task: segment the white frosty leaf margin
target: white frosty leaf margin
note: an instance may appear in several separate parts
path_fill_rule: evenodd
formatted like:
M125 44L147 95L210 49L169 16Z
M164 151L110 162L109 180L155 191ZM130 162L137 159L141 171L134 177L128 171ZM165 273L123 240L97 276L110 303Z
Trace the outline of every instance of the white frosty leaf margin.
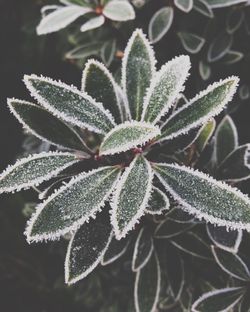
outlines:
M70 279L69 266L70 268L70 261L71 249L74 238L77 232L74 233L69 243L67 250L64 267L65 271L65 283L69 285L71 285L86 277L89 274L96 268L103 258L104 255L108 248L112 238L113 233L111 230L111 233L109 237L105 247L104 248L100 253L99 256L87 270L78 276L72 279Z
M196 121L190 124L184 128L177 131L160 139L159 141L163 141L167 139L170 140L180 135L180 134L184 134L188 133L188 131L199 126L200 125L205 123L209 120L217 115L223 110L225 105L232 100L233 97L236 92L239 82L239 78L236 76L232 76L222 80L221 80L212 84L208 86L208 88L202 91L198 94L186 105L182 106L179 110L175 111L173 115L164 123L162 127L164 127L168 122L170 120L176 115L190 106L198 100L204 97L214 90L216 88L220 86L225 84L230 81L233 81L233 86L230 87L230 92L228 92L223 101L216 107L210 111L207 115L200 118Z
M19 191L23 189L27 189L33 186L37 186L43 182L49 180L53 177L57 175L62 171L68 167L74 164L80 160L76 158L76 159L54 170L51 170L49 173L34 180L26 183L20 184L17 183L16 185L9 187L0 188L0 194L6 192L10 192ZM69 156L76 157L74 154L66 152L61 152L59 151L55 152L49 151L51 152L42 152L38 154L32 154L27 157L17 160L15 164L13 165L9 165L3 172L0 176L0 183L2 179L3 179L15 169L22 165L31 161L34 160L46 157L57 156Z
M190 12L193 7L193 0L187 0L183 1L186 3L187 1L188 5L186 8L182 3L184 2L179 0L174 0L174 3L177 8L186 13Z
M159 299L161 287L161 276L160 265L158 257L156 253L156 252L150 256L154 256L156 258L157 272L157 286L155 295L155 299L154 301L151 309L150 312L152 312L156 311L156 309ZM134 292L135 308L136 312L141 312L139 304L138 295L138 288L140 276L142 271L140 269L138 272L137 270L135 281Z
M90 105L92 105L102 112L110 121L114 126L116 125L112 115L108 111L104 109L102 103L98 103L91 97L85 93L80 91L73 85L70 86L60 81L55 81L50 78L48 78L41 76L40 77L34 74L30 75L25 75L23 80L26 86L30 92L32 97L33 97L45 108L49 111L55 116L71 123L74 125L85 128L85 127L91 131L102 134L105 132L97 127L90 126L89 124L71 116L69 116L63 112L60 112L59 110L52 106L39 94L30 81L30 79L38 80L49 84L58 87L62 88L75 94L90 102Z
M127 97L126 87L127 83L126 73L127 69L128 57L131 51L132 46L136 37L139 36L140 38L143 42L147 50L150 60L151 65L152 63L153 69L152 76L154 76L156 69L155 64L156 66L156 60L155 56L154 51L149 41L141 29L136 29L133 33L129 40L125 49L124 54L122 61L122 72L121 83L122 89L126 97L126 101L128 102ZM129 117L131 120L131 113L129 110Z
M201 311L196 309L199 304L206 299L210 297L216 296L216 295L225 293L230 292L235 292L233 291L244 289L241 287L234 287L230 288L225 288L217 290L214 290L206 293L199 297L193 304L191 310L193 312L199 312ZM239 294L239 298L238 298L229 306L224 310L220 312L226 311L230 311L230 310L242 297L243 296Z
M160 129L156 126L155 126L150 123L138 121L127 121L113 128L104 138L102 143L100 147L100 155L112 155L118 153L124 152L136 147L145 145L146 143L161 134ZM134 140L121 145L118 141L118 143L117 147L103 151L102 152L102 148L105 144L105 141L115 134L118 131L122 129L135 128L139 128L144 129L142 128L147 128L152 131L152 132L139 138L139 139Z
M132 260L132 271L136 272L138 271L146 265L150 258L153 252L154 248L152 237L150 237L150 243L151 245L148 254L138 267L135 266L135 262L137 258L138 254L138 249L140 246L141 239L142 235L145 230L145 228L141 228L141 229L136 240L135 247L134 245L134 250Z
M201 212L184 201L182 199L164 180L156 170L155 174L166 189L173 197L177 201L181 204L183 210L194 216L200 220L204 219L207 222L220 226L224 226L229 229L236 230L246 230L250 233L250 223L246 223L229 221L218 218L210 215L204 212ZM223 190L229 191L237 196L250 205L250 200L247 195L243 194L240 190L229 185L222 181L218 181L208 175L204 173L189 167L183 166L176 164L170 164L166 165L165 163L156 163L155 166L159 165L179 169L191 174L192 175L204 179L208 182L216 186L217 186Z
M152 188L152 192L155 191L161 194L162 197L165 203L165 207L164 207L159 210L155 211L151 210L148 208L145 209L145 213L147 213L153 215L161 215L164 210L168 210L170 207L170 203L169 199L165 193L163 192L158 188L154 186Z
M150 99L154 91L157 86L161 81L163 76L164 76L166 71L168 71L173 67L171 71L174 72L175 76L179 75L179 79L174 91L171 95L167 102L159 113L159 114L152 123L153 124L157 123L161 118L161 117L167 113L170 108L174 103L174 101L180 93L184 91L184 86L183 86L189 75L189 71L191 67L190 59L189 56L183 55L179 55L181 56L176 57L165 64L161 68L156 74L152 80L150 86L147 91L144 100L142 116L141 120L143 120L148 106L150 102Z
M67 146L64 146L51 141L44 137L40 135L35 131L28 126L21 117L15 110L12 105L12 101L13 102L25 105L32 106L45 111L47 111L37 105L26 101L20 100L13 98L9 98L7 101L8 106L10 110L10 111L21 124L22 124L23 128L24 129L33 135L41 140L53 145L57 146L57 147L69 149ZM61 120L60 121L66 126L64 127L68 127L71 132L82 142L83 146L85 146L85 144L82 140L82 139L76 131L70 127L65 123ZM53 115L52 115L53 117L55 116Z
M127 179L134 166L135 163L140 156L137 156L125 170L117 184L113 193L113 197L110 203L112 209L111 214L111 223L113 227L116 239L119 240L126 236L126 235L129 231L133 229L136 224L139 223L139 219L144 215L147 204L151 195L152 190L152 186L154 174L151 166L149 162L144 158L145 163L146 161L149 176L148 179L148 184L144 186L146 190L145 195L145 196L141 204L136 213L127 225L123 230L124 231L120 232L117 220L117 212L119 200L119 197L122 190L123 186Z
M103 13L104 16L111 20L120 22L122 21L126 21L135 19L135 12L133 6L127 1L119 1L111 0L104 6Z
M97 169L94 169L88 172L84 172L75 177L72 178L69 183L61 187L57 190L51 195L42 203L37 206L36 210L33 214L30 219L27 223L26 229L24 233L26 235L28 243L35 242L50 240L55 240L68 233L73 233L78 230L81 225L86 222L89 222L90 217L91 218L95 219L96 213L101 211L104 206L106 201L109 197L113 190L119 178L120 174L119 173L117 178L110 189L104 197L102 201L98 206L93 208L92 211L80 218L71 225L67 227L62 230L59 230L53 233L44 234L40 235L39 234L32 236L30 234L32 230L34 224L42 211L48 203L73 185L81 180L86 177L108 168L106 167L102 167Z

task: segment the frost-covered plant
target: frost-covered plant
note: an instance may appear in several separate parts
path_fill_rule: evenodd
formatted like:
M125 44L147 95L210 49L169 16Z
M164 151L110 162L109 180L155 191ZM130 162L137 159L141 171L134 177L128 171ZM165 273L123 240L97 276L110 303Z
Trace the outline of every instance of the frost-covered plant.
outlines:
M183 105L180 100L190 68L189 56L180 55L156 70L156 62L152 48L142 31L136 30L128 42L122 62L122 74L121 85L117 84L111 74L104 65L94 60L89 60L84 69L81 89L35 75L25 76L24 81L29 91L39 104L13 99L8 100L9 108L25 129L35 136L55 146L58 150L31 155L18 161L3 172L0 178L0 192L12 192L39 186L44 190L39 195L44 201L38 205L27 226L25 233L28 242L34 242L58 239L67 233L71 235L65 262L65 282L72 284L88 275L100 262L104 265L112 262L125 253L134 232L140 232L136 240L131 269L136 272L135 291L135 311L154 311L160 297L163 257L161 239L171 239L171 246L164 243L164 248L179 248L186 251L185 242L194 241L204 249L207 245L195 234L187 231L196 225L198 219L219 227L222 231L231 230L233 234L226 248L236 251L241 239L241 230L250 231L250 199L237 189L208 175L207 173L227 181L240 180L249 177L248 156L249 146L237 147L237 134L229 117L225 118L216 131L213 142L215 149L210 161L202 159L206 173L196 170L202 165L193 158L194 154L175 154L195 142L197 153L201 155L215 129L214 117L218 115L232 98L237 89L238 78L233 76L213 84ZM183 289L182 262L177 255L180 271L179 284L173 283L170 290L177 301ZM235 159L240 160L243 172L235 172L239 175L233 178L227 171ZM221 133L228 134L232 139L225 152ZM216 238L216 230L210 227L210 236L217 244L226 245ZM183 240L176 235L186 232ZM164 215L161 224L157 219ZM199 252L192 251L191 253L199 256ZM166 219L165 212L171 208Z

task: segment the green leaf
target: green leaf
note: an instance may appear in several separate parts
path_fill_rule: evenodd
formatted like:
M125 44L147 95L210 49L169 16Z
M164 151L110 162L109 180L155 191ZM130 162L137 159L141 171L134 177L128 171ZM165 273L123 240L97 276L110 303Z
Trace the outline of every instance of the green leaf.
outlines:
M135 272L142 269L147 263L149 260L154 250L153 241L151 234L148 228L144 227L142 227L137 237L134 249L132 263L132 270Z
M102 143L100 147L100 155L110 155L127 151L138 146L143 146L149 141L155 138L160 135L160 131L158 127L156 127L149 123L144 122L130 121L132 122L127 121L127 122L121 124L112 129L104 138Z
M250 148L250 144L246 144L241 146L240 146L230 153L224 160L219 167L217 172L218 176L224 180L230 181L233 182L238 182L249 179L250 177L250 169L249 160Z
M137 155L134 159L124 172L118 184L117 184L113 199L111 203L112 211L111 221L113 225L116 238L119 239L126 236L127 233L133 228L140 218L144 213L149 200L152 187L152 182L153 176L152 169L148 161L142 156Z
M247 0L206 0L210 7L213 8L219 8L226 7L239 4L242 3L247 2Z
M194 302L192 306L192 312L201 312L230 311L239 301L242 297L243 292L243 288L239 287L234 287L232 288L227 288L211 291L202 295L199 299Z
M188 56L179 56L162 66L162 67L150 84L150 87L147 91L143 107L142 119L148 122L155 123L159 121L163 115L167 113L172 105L184 88L183 86L189 74L188 74L190 67L190 60Z
M212 251L214 256L217 263L221 268L223 270L228 274L240 280L246 281L250 281L250 273L246 265L242 260L237 254L234 254L212 246Z
M189 230L196 225L192 222L187 222L183 223L177 222L168 218L167 219L160 223L157 227L155 231L155 237L158 239L168 239L179 235Z
M199 64L199 71L200 75L203 80L208 80L210 78L211 74L211 70L210 66L202 61L200 61Z
M28 223L26 231L27 240L30 242L34 241L49 240L53 240L69 232L77 230L82 224L87 222L91 218L102 208L110 195L119 177L119 169L116 167L103 167L92 171L82 173L75 177L68 183L55 192L41 204L37 208L35 213Z
M193 6L193 0L174 0L174 3L177 8L178 6L178 8L186 13L190 12L192 10Z
M194 0L194 4L193 6L194 10L195 10L203 15L207 17L212 18L214 17L214 14L212 10L208 4L207 4L206 0Z
M165 187L178 202L182 205L184 210L194 215L200 219L205 219L205 221L221 226L225 226L229 229L245 229L250 232L250 199L239 191L238 189L234 188L203 173L184 166L169 164L154 164L154 168L158 177Z
M209 237L215 245L222 249L233 253L237 253L239 248L239 246L242 240L242 233L241 229L240 231L232 230L228 231L226 227L219 226L215 226L211 224L207 224L207 232Z
M29 76L25 75L24 81L32 96L45 108L57 117L72 124L80 127L87 128L91 131L104 134L113 128L115 124L111 115L103 107L101 103L97 103L89 96L86 93L78 91L75 87L69 86L63 83L54 81L50 79L41 77L34 75Z
M163 7L154 14L150 21L149 26L148 32L149 34L149 38L152 43L155 43L161 40L163 36L167 33L172 24L174 15L174 11L172 7Z
M15 99L8 99L8 105L12 113L28 132L32 134L42 140L61 147L78 150L84 150L88 151L85 147L84 143L75 131L66 124L60 120L55 117L44 109L37 105L28 102Z
M217 128L215 133L214 154L214 159L217 164L217 165L221 164L224 159L238 146L238 135L236 127L233 121L229 115L226 115L222 120Z
M238 30L244 20L244 15L243 10L237 9L238 8L233 8L229 13L227 17L227 24L226 28L228 32L229 33L231 34Z
M75 233L72 237L70 241L68 246L67 253L65 261L65 282L68 284L73 284L78 281L84 278L95 269L100 262L102 258L108 247L112 237L112 229L109 220L108 213L105 211L99 214L98 214L96 219L88 223L83 224Z
M201 50L205 43L205 39L195 34L188 32L179 32L178 35L185 50L189 52L194 54L199 52Z
M103 43L101 42L90 42L90 43L78 46L75 48L69 51L65 56L67 59L79 59L81 60L94 55L98 55L102 47Z
M183 106L178 110L167 120L162 129L162 132L160 140L164 140L171 139L180 135L186 133L190 130L195 128L205 123L213 117L219 114L223 109L227 103L231 100L233 96L236 91L239 79L236 77L231 77L211 85L205 90L192 99L188 104Z
M105 66L101 63L97 61L93 60L89 60L87 63L83 72L82 85L82 91L85 92L98 102L102 103L105 109L109 110L113 115L117 123L121 123L121 110L119 104L119 99L116 84L111 74Z
M160 291L161 283L161 275L159 261L156 253L153 253L150 258L147 264L142 269L138 271L136 275L134 295L135 297L135 304L136 312L143 312L145 311L152 312L156 311L156 307L159 300Z
M150 199L149 199L147 207L145 211L150 214L155 215L162 214L163 210L168 210L170 206L169 198L159 189L155 187L152 188L152 193Z
M103 15L109 19L114 20L112 21L117 21L121 22L122 21L126 21L135 19L135 12L132 5L129 2L125 1L119 1L111 0L105 5L103 11Z
M209 121L200 129L199 134L196 140L195 141L195 145L196 145L199 152L200 153L202 152L208 143L211 137L212 136L216 126L216 123L214 119L213 118Z
M245 84L244 84L240 87L239 92L239 96L241 100L245 100L249 98L250 96L250 92L249 87Z
M105 20L104 16L101 15L90 19L82 25L80 29L82 31L80 32L85 32L91 30L101 27L105 22Z
M0 176L0 193L9 192L19 191L22 189L26 189L40 184L45 181L49 180L60 173L60 172L77 162L76 156L70 153L54 152L42 152L44 153L29 155L28 157L20 159L13 165L8 167Z
M230 49L232 45L233 41L232 35L231 35L224 31L225 32L220 33L212 42L209 47L208 52L207 58L209 62L214 62L220 60Z
M101 57L106 66L108 66L109 67L114 59L116 50L116 40L109 40L104 43L101 50Z
M78 18L81 16L93 11L90 7L83 7L75 5L70 5L72 6L61 7L53 12L45 16L41 21L37 28L37 33L38 35L42 35L58 31L59 30L64 28L73 22Z
M240 61L244 56L244 54L242 52L230 50L230 51L227 52L221 60L221 62L226 63L224 64L230 65Z
M127 237L123 239L119 240L116 239L114 235L104 255L102 261L101 259L101 264L104 266L110 264L114 262L118 259L127 251L130 241L131 240Z
M150 85L151 80L155 72L155 63L154 52L145 36L141 30L137 29L133 34L130 39L125 50L122 65L122 86L123 90L126 95L130 111L131 118L135 120L140 120L143 108L143 103L145 94L147 89Z

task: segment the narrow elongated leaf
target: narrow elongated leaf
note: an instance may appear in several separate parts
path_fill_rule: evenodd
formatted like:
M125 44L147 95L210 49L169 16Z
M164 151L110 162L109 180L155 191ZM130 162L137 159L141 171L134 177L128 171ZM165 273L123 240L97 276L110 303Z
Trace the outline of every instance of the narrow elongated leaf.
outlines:
M100 147L100 155L110 155L127 151L138 146L142 146L149 141L155 138L160 135L160 131L158 127L156 127L149 123L143 122L132 121L130 122L126 122L115 127L105 136L103 141Z
M127 238L121 239L123 240L118 240L113 236L111 241L101 261L102 266L110 264L114 262L118 259L127 251L130 241L131 240Z
M79 59L81 60L91 56L98 55L102 47L103 42L94 42L90 43L78 46L70 51L64 56L68 59Z
M115 167L104 167L90 171L87 173L83 173L71 179L71 181L52 194L50 197L37 207L36 211L28 223L26 231L27 241L39 241L49 239L53 240L71 231L78 229L82 224L86 222L92 217L104 206L105 202L111 193L116 183L119 176L119 169Z
M143 120L153 123L155 123L160 120L161 117L168 112L170 108L173 104L180 92L182 92L184 83L187 78L190 67L190 60L188 56L181 56L174 59L162 66L161 70L157 73L155 78L152 81L146 95L144 102L144 107L142 117Z
M187 222L183 223L177 222L168 218L158 225L155 231L155 237L158 239L169 239L169 238L177 236L187 231L193 227L195 226L195 224L191 222Z
M108 215L106 211L98 214L96 219L88 223L83 224L76 232L72 237L69 244L65 261L65 282L68 284L72 284L82 279L92 272L100 262L104 254L108 247L112 237L112 228L109 221Z
M81 92L74 87L69 86L63 83L54 81L50 79L33 75L29 76L25 75L24 81L32 96L45 108L58 118L60 118L77 126L86 128L97 133L107 133L115 124L111 115L103 107L101 103L97 103L89 96L85 93Z
M193 0L174 0L174 3L176 6L177 7L181 10L187 13L191 11L193 7Z
M101 57L105 65L108 67L110 66L115 57L116 49L116 44L117 44L115 39L111 40L109 40L104 43L101 50Z
M178 110L167 120L162 129L161 140L171 139L180 135L186 133L190 130L197 127L202 124L206 123L208 120L217 115L221 112L227 103L231 100L233 96L236 91L239 79L236 77L231 77L224 80L214 84L210 85L207 89L203 91L195 97L186 105L185 105Z
M238 182L249 179L250 177L250 167L249 162L250 148L250 144L247 144L240 146L230 153L223 161L218 169L218 176L219 176L225 180L234 182Z
M169 191L176 200L180 202L183 207L183 209L201 219L202 218L211 223L224 226L231 229L245 229L250 231L250 199L238 190L222 182L218 181L203 173L184 166L169 164L155 164L155 170L158 177L165 187L167 191Z
M195 53L194 54L199 52L205 43L205 39L195 34L187 32L179 32L178 35L180 39L185 50L191 53Z
M22 189L26 189L40 184L43 182L48 180L57 175L62 171L68 167L72 165L78 161L75 155L69 153L55 152L42 152L44 153L29 155L28 157L20 159L13 165L8 167L0 176L0 193L9 192L19 191Z
M155 43L161 40L163 36L167 33L172 24L174 15L174 11L172 7L163 7L154 14L150 21L148 33L149 33L149 38L152 43Z
M222 62L228 65L236 63L240 61L244 56L244 54L242 52L230 50L230 51L227 52L221 60L221 62Z
M155 72L155 59L153 50L145 36L141 30L137 29L133 34L130 39L125 50L122 65L122 87L126 95L130 111L131 118L135 120L140 120L143 108L143 103L145 94L147 89L150 85L151 80Z
M204 294L197 300L193 303L192 308L192 312L209 312L222 311L220 312L226 311L230 311L239 301L242 297L243 292L243 288L239 287L235 287L231 288L226 288L213 291Z
M233 121L230 116L226 115L222 120L217 128L215 133L214 154L215 162L216 162L218 166L238 145L238 135L236 127Z
M232 231L228 231L226 227L221 227L215 226L211 224L207 224L207 229L208 235L214 244L215 244L220 248L227 251L234 253L237 253L242 239L242 231L235 231L237 230Z
M212 18L214 17L213 11L212 10L208 4L207 4L206 0L194 0L194 4L193 6L194 10L195 10L200 13L207 17Z
M79 150L86 150L83 142L76 132L63 122L55 117L50 113L37 105L27 102L15 99L8 99L8 105L10 110L27 131L42 140L61 147Z
M211 70L210 66L202 61L200 61L199 64L199 71L200 75L203 80L208 80L210 78L211 74Z
M161 214L163 210L167 210L170 208L170 204L169 199L161 190L155 187L153 187L151 196L148 202L148 205L145 211L150 214L154 215Z
M83 32L84 32L95 29L102 26L104 24L105 20L104 16L101 15L90 19L82 25L80 29L82 33Z
M134 292L135 304L136 312L140 312L144 311L153 312L155 311L159 299L161 282L161 275L159 261L156 253L153 253L150 258L147 264L142 269L137 272L136 276Z
M246 265L238 255L233 253L222 250L213 246L212 247L212 251L214 256L217 263L222 269L223 270L230 275L238 279L245 281L249 281L250 279L250 273Z
M114 116L117 123L121 123L121 109L119 103L119 98L117 88L114 79L111 74L105 66L101 63L94 60L89 60L87 63L83 72L82 83L82 91L87 93L98 102L102 103L105 109L109 110Z
M199 134L195 142L196 145L199 152L200 153L203 151L210 139L213 134L213 133L215 129L216 123L214 119L211 119L208 123L203 126L199 132Z
M63 28L64 28L73 22L78 18L81 16L86 14L92 11L92 9L88 7L83 7L75 5L70 5L72 6L68 6L60 8L53 12L45 16L41 21L37 28L37 34L40 35L46 34L50 33L55 32Z
M150 258L154 250L153 241L150 231L145 227L142 227L140 231L137 238L134 249L133 255L132 266L132 270L136 272L136 271L140 270L146 265Z
M122 21L126 21L135 19L135 12L132 5L127 1L119 1L111 0L113 1L109 1L104 7L103 11L103 15L109 19L114 20L112 21L117 21L121 22Z
M223 57L230 49L232 45L233 41L233 39L232 35L231 35L226 32L222 32L213 40L209 47L208 52L207 58L209 62L213 62L217 61Z
M138 221L140 217L144 214L150 195L152 187L152 183L153 175L151 166L145 158L139 155L132 161L129 167L127 167L120 180L117 185L113 200L111 204L112 208L112 212L111 221L113 225L115 233L116 238L119 239L126 236L126 235L135 225Z
M227 19L227 31L231 34L238 30L242 23L244 19L244 15L243 10L236 9L232 9L229 13Z
M246 2L248 0L206 0L210 7L213 8L219 8L226 7L242 3Z

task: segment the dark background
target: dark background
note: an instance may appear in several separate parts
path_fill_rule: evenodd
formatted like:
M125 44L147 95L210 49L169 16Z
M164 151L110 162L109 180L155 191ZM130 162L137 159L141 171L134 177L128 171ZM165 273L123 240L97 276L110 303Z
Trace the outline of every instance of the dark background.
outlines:
M23 192L16 195L2 195L0 201L0 311L9 312L81 311L98 311L95 306L101 300L98 295L92 299L95 303L88 303L88 298L81 295L91 288L90 284L95 284L95 278L89 279L72 288L63 285L63 261L65 250L64 243L34 245L30 246L26 243L23 233L25 226L26 218L22 212L25 201L35 200L35 194L31 192ZM13 97L30 100L29 96L22 81L23 75L31 73L41 74L79 85L81 73L77 67L64 61L61 53L57 35L52 35L45 37L37 37L34 30L40 19L39 1L31 0L0 0L0 118L0 170L4 169L8 164L13 163L18 154L22 151L23 132L20 126L8 110L6 101L7 97ZM157 54L160 65L171 57L185 52L176 38L175 30L156 46ZM217 66L214 71L213 80L226 77L227 75L236 74L240 76L243 82L250 85L250 75L249 56L245 55L245 60L229 68ZM241 143L250 142L250 104L248 99L240 107L233 117L239 129ZM193 56L192 61L194 65L193 76L188 83L188 94L193 94L207 85L197 75L197 60ZM248 43L240 32L236 39L240 48L250 51ZM139 13L139 27L144 24L153 13ZM175 21L178 25L182 23L183 14L178 13ZM194 19L190 18L190 23L200 24L199 16ZM238 101L237 96L234 101Z

